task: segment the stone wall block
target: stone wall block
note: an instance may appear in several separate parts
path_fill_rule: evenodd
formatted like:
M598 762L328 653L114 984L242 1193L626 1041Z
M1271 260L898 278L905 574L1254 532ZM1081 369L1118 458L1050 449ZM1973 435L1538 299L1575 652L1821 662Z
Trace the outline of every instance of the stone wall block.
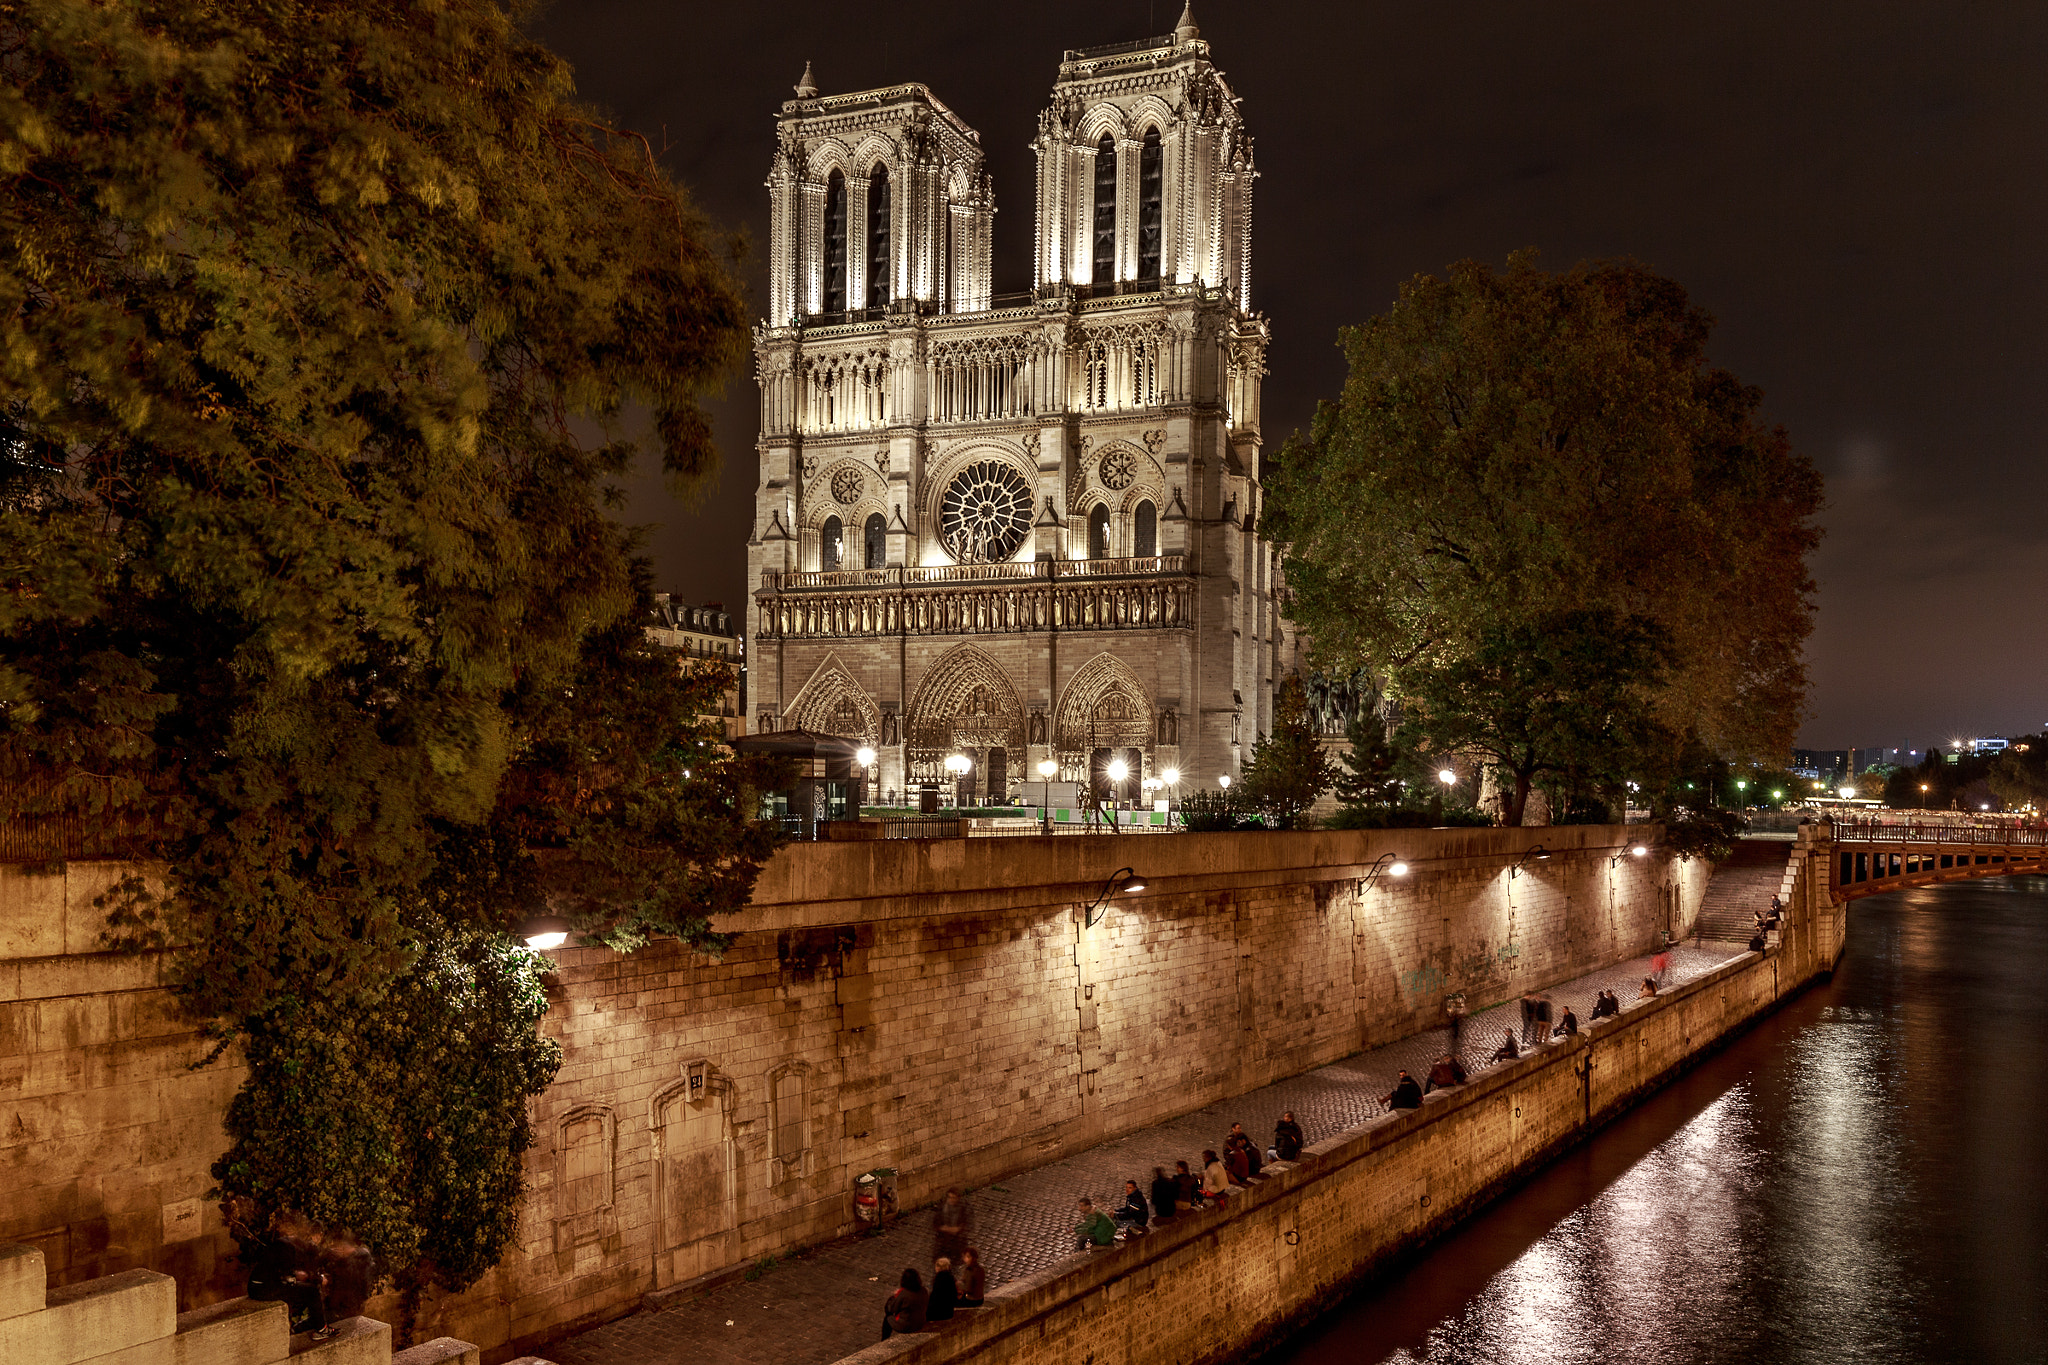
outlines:
M390 1358L390 1365L480 1365L480 1351L475 1345L449 1337L441 1337L393 1354Z
M178 1315L172 1365L271 1365L288 1357L291 1338L287 1308L282 1302L260 1302L243 1297L228 1300Z
M390 1326L382 1321L359 1316L333 1324L336 1334L323 1341L315 1341L303 1336L295 1340L291 1360L302 1365L388 1365L392 1358Z
M10 1365L74 1365L162 1341L162 1359L168 1362L168 1339L175 1333L177 1287L173 1278L139 1269L47 1292L45 1308L0 1320L0 1360ZM159 1358L146 1354L133 1357L136 1363Z
M44 1253L36 1248L20 1244L0 1244L0 1321L39 1311L45 1308L46 1271Z

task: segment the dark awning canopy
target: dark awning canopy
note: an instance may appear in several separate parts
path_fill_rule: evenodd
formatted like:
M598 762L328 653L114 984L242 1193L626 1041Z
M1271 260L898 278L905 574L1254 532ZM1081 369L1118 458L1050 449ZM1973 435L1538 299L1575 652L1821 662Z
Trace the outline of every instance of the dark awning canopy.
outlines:
M798 729L790 729L740 737L730 741L730 747L738 753L782 756L798 759L800 777L820 777L830 780L850 780L854 775L859 745L845 738Z

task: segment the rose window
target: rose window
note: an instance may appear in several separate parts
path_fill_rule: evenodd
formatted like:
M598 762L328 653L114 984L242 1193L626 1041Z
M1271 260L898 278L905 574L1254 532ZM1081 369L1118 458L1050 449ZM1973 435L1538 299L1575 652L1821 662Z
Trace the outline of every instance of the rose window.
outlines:
M852 468L842 468L834 473L831 482L832 493L838 502L849 505L857 501L863 490L864 480L860 471Z
M942 497L939 521L941 538L956 560L990 563L1006 561L1018 550L1028 533L1033 497L1022 476L1008 465L995 461L981 461L967 467L955 476Z
M1099 474L1101 481L1108 489L1120 491L1130 486L1135 476L1135 460L1128 450L1116 449L1106 453L1100 461Z

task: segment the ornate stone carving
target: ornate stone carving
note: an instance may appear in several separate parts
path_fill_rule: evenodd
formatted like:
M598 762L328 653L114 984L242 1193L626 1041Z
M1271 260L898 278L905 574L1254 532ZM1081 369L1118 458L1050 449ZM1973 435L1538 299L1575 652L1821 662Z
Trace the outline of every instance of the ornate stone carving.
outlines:
M881 715L872 698L834 654L822 662L785 710L785 716L792 727L874 744L881 733Z
M1142 439L1148 451L1156 457L1165 443L1167 434L1164 430L1154 430L1142 433Z
M1143 687L1129 666L1106 651L1095 656L1077 672L1061 697L1055 718L1054 745L1065 763L1082 763L1097 748L1150 748L1153 740L1152 707Z
M939 529L942 540L956 559L967 562L993 563L1009 560L1029 532L1033 498L1022 476L1007 464L996 460L981 460L967 466L955 476L942 497Z
M949 754L969 749L985 752L998 747L1020 759L1026 733L1023 707L1006 675L990 655L970 645L960 645L947 652L921 681L908 710L906 725L910 776L915 780L940 780L944 774L943 761Z
M818 460L816 456L807 453L802 456L800 465L802 477L806 480L814 478L818 468Z
M890 462L889 451L884 447L876 453L874 462L878 473L885 475L889 472Z
M849 506L858 501L862 493L865 481L858 469L848 466L835 471L830 482L832 495L839 503Z
M1130 486L1136 476L1136 462L1131 452L1121 448L1112 448L1103 455L1098 465L1098 477L1104 486L1114 491L1122 491Z

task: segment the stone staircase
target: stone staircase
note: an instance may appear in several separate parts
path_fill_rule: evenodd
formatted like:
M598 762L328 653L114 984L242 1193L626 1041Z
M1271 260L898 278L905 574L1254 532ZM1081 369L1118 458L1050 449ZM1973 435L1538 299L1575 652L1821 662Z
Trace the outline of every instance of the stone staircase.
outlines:
M1718 866L1704 896L1698 919L1698 935L1704 939L1746 943L1754 933L1754 912L1768 907L1772 897L1781 893L1794 843L1785 840L1744 839L1736 841L1731 858Z

